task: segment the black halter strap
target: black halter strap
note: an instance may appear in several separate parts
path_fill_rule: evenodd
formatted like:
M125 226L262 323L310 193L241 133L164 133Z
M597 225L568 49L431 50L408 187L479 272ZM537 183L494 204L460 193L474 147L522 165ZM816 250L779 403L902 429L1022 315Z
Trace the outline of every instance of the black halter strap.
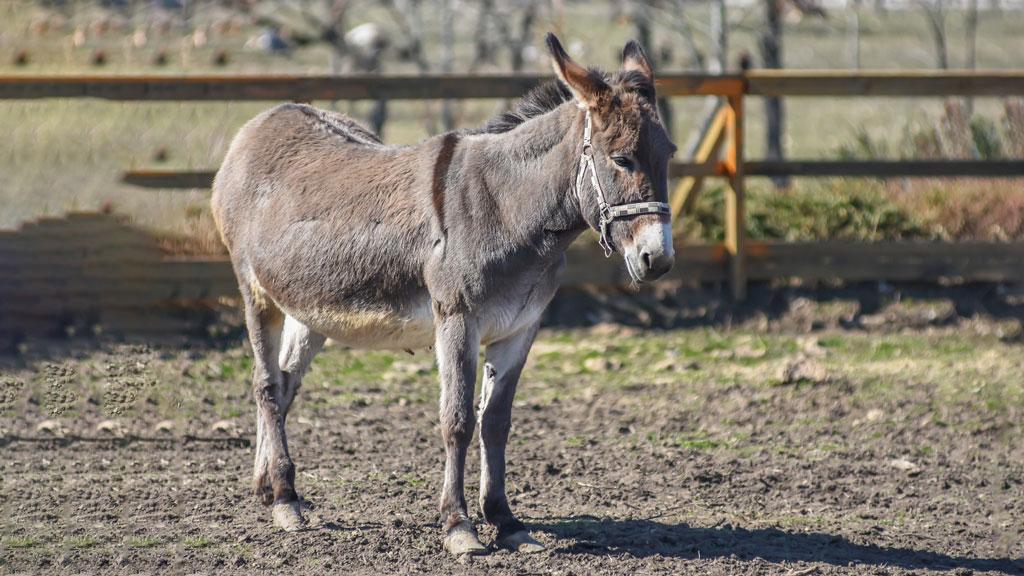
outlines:
M599 221L597 230L600 236L599 243L608 258L614 250L609 228L612 221L617 218L625 218L645 214L671 214L670 206L663 202L641 202L624 204L613 206L609 205L599 180L593 156L591 118L591 112L587 109L580 165L576 180L576 193L581 202L583 181L588 171L597 196L599 211Z

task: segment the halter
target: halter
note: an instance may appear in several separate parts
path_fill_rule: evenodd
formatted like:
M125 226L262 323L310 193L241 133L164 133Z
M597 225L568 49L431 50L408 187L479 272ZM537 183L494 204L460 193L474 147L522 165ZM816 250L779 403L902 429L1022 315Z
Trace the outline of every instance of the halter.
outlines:
M590 110L586 110L586 115L580 166L576 179L576 194L582 203L582 187L585 174L590 171L591 181L597 195L599 211L599 221L598 228L600 245L604 251L605 257L610 257L611 253L615 250L611 241L609 226L615 218L622 218L645 214L671 214L670 206L663 202L641 202L624 204L613 206L609 205L599 180L594 162L591 138L592 131Z

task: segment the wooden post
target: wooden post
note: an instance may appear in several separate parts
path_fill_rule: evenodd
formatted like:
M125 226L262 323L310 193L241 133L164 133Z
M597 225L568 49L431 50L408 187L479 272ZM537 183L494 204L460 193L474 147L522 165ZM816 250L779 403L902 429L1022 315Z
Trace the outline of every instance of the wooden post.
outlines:
M727 130L729 141L727 152L726 165L729 175L729 187L726 192L725 205L725 245L729 258L729 277L731 294L734 301L741 301L746 297L745 228L744 166L743 151L743 95L735 95L728 98Z
M721 146L726 137L726 119L728 112L726 106L722 105L717 109L696 147L692 157L692 162L706 164L718 161ZM704 178L699 176L687 176L680 178L671 200L671 205L673 222L678 224L686 214L691 212L696 200L700 193Z

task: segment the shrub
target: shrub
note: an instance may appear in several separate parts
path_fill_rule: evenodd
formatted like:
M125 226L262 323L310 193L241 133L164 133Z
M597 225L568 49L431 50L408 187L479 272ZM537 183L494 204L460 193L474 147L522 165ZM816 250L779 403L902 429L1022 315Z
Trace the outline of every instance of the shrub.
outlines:
M893 202L879 183L860 180L835 179L821 182L800 181L787 191L778 191L766 183L754 183L749 187L747 201L747 234L752 239L799 241L831 239L874 241L924 237L928 234L903 207ZM693 213L684 218L683 231L686 237L721 241L724 237L724 199L722 186L705 190Z

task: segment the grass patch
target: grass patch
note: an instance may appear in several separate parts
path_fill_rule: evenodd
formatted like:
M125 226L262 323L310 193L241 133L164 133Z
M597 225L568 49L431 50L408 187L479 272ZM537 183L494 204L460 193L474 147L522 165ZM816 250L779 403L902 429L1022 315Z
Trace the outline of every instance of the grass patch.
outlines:
M654 445L675 447L690 451L709 451L724 448L734 448L748 436L744 434L738 433L728 437L713 436L704 430L695 432L664 436L654 431L646 436L646 441Z
M680 437L675 440L676 445L686 450L699 450L697 451L711 450L722 446L719 441L702 434L698 434L690 437Z
M86 549L94 547L100 543L99 540L87 535L85 536L67 537L64 542L66 546L75 549Z
M568 447L577 448L582 447L586 445L587 441L584 437L578 436L571 436L565 439L565 445Z
M401 476L400 480L407 485L414 488L420 488L425 487L427 483L425 479L411 472L409 472Z
M41 541L31 536L13 536L2 539L4 546L14 549L30 549L40 545Z
M215 541L204 536L197 536L195 537L190 537L184 538L181 542L185 547L195 549L201 549L209 547L215 544Z
M124 543L127 547L142 549L155 547L160 544L160 540L153 537L131 537L125 539Z
M227 381L231 381L248 377L252 370L252 358L246 354L232 358L227 358L221 361L218 366L217 374L220 380Z

